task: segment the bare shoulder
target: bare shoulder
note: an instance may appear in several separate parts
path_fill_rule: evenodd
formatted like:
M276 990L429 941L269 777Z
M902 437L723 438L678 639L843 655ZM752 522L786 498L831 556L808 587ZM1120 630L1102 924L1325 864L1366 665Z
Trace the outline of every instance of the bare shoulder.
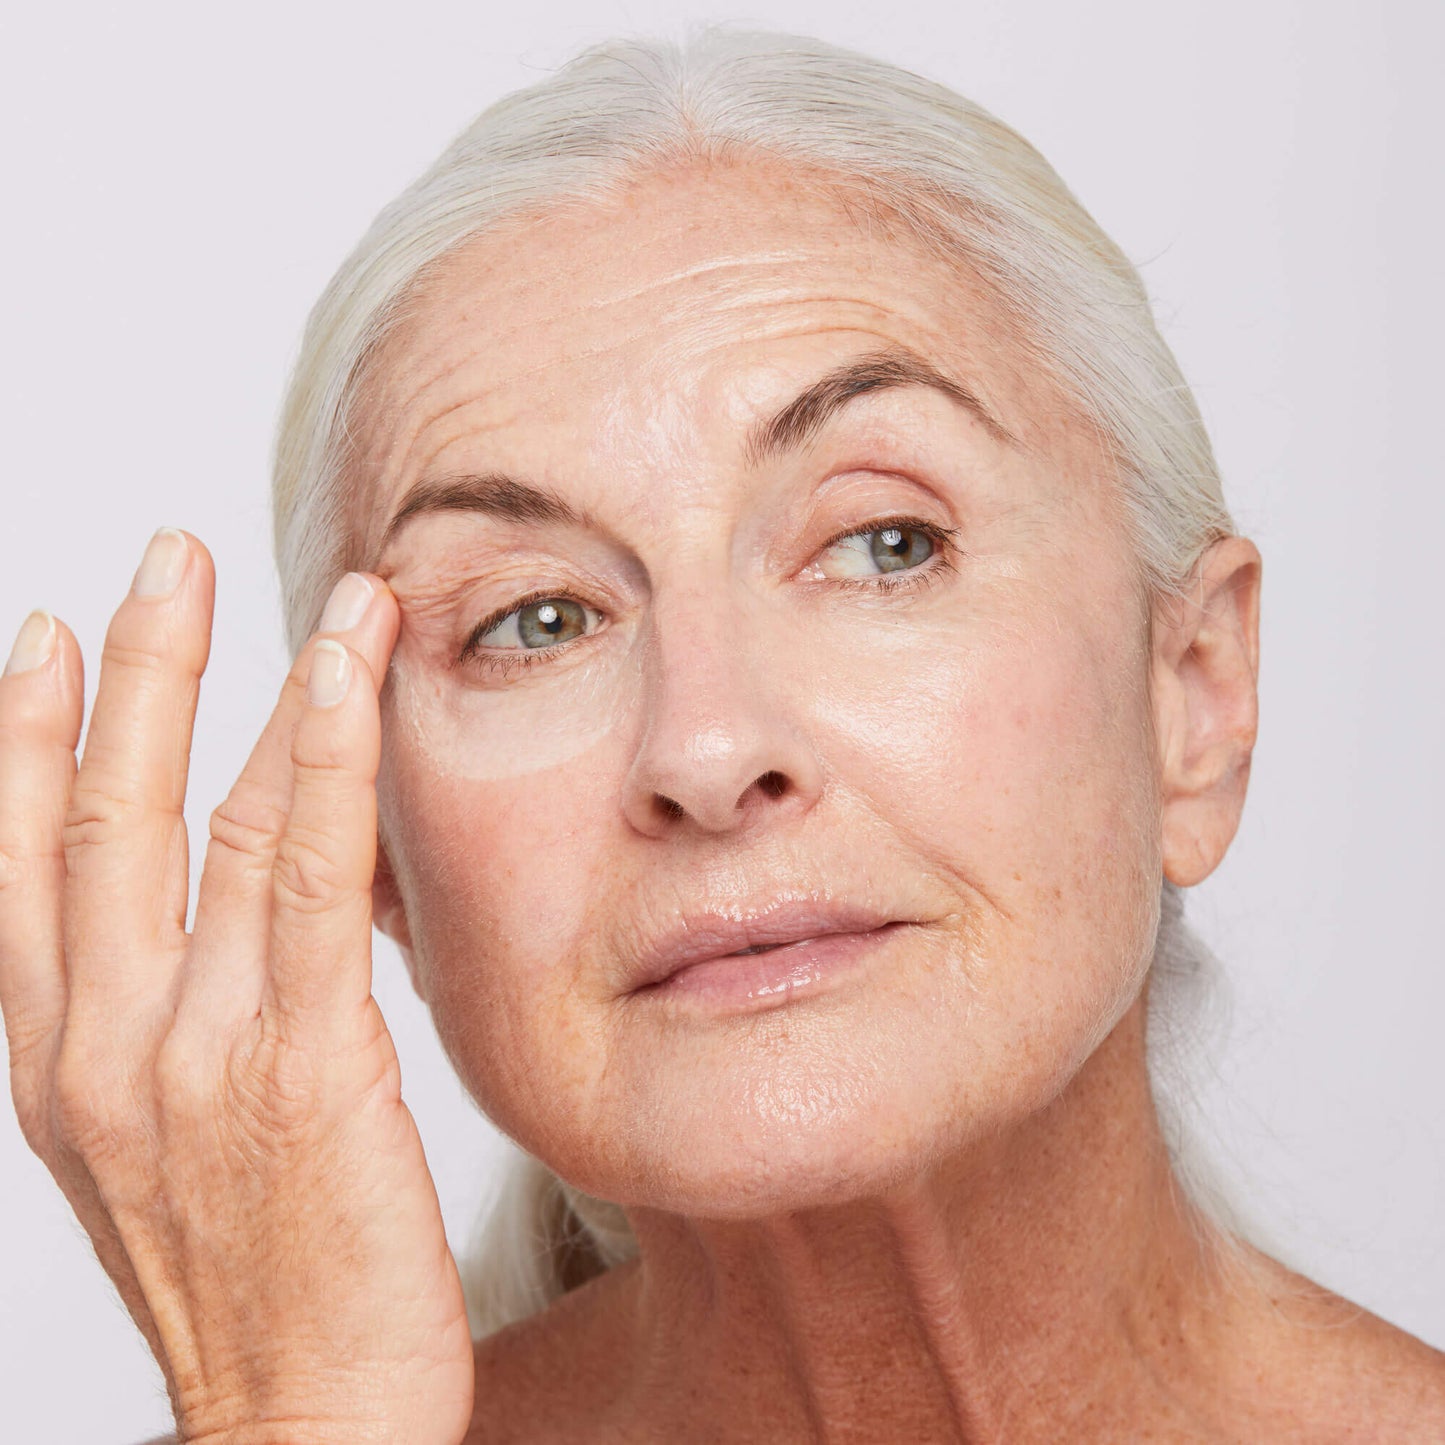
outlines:
M1338 1349L1331 1351L1327 1343L1317 1345L1332 1367L1335 1417L1341 1424L1340 1440L1348 1442L1445 1441L1445 1354L1361 1307L1345 1303L1346 1315L1352 1322L1344 1328Z
M1272 1271L1267 1293L1272 1318L1252 1344L1259 1348L1252 1362L1241 1352L1246 1368L1256 1368L1265 1412L1284 1434L1280 1438L1304 1438L1343 1445L1387 1445L1391 1442L1445 1441L1445 1353L1365 1309L1270 1260Z
M561 1297L539 1315L519 1321L475 1344L476 1400L466 1445L511 1445L515 1442L604 1438L621 1402L618 1395L624 1372L627 1309L621 1301L634 1266L624 1264Z

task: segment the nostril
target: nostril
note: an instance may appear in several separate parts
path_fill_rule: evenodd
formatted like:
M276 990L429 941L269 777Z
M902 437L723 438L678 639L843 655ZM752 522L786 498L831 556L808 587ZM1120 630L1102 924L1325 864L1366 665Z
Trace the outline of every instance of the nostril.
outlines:
M757 780L757 785L767 796L775 798L782 796L787 791L789 786L787 778L780 772L774 770L762 774Z
M787 773L777 770L770 770L759 775L737 801L733 810L733 816L747 808L750 796L755 788L765 797L777 799L794 791L794 784ZM652 797L653 816L663 822L675 822L689 816L689 809L685 805L661 792L653 792ZM692 815L700 821L709 816L708 807L702 806ZM716 820L716 826L727 826L726 820Z

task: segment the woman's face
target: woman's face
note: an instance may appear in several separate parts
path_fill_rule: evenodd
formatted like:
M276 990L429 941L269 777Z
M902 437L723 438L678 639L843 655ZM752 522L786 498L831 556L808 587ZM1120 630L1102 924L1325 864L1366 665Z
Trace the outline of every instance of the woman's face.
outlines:
M1015 344L993 301L970 277L814 187L752 164L647 178L616 202L494 232L448 260L379 359L361 416L360 552L399 597L403 626L383 703L382 838L402 910L391 914L452 1061L488 1115L572 1183L604 1197L695 1214L740 1216L860 1195L1024 1117L1054 1097L1136 997L1149 960L1161 873L1159 765L1150 700L1147 608L1125 535L1116 483L1090 432ZM742 948L728 922L802 935L843 927L831 944L741 957L645 988L657 950Z

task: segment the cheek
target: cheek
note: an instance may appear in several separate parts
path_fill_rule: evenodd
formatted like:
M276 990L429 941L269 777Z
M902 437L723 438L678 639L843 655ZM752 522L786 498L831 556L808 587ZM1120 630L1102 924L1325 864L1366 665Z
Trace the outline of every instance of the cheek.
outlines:
M1120 625L1134 610L1123 594L1113 608L1061 605L1067 583L1055 578L1050 586L997 599L944 627L901 620L871 634L857 629L836 649L817 638L818 674L828 682L815 703L813 734L842 787L859 793L902 866L923 867L947 880L972 922L967 973L976 998L987 1005L992 1041L1047 1090L1049 1078L1072 1069L1102 1039L1137 990L1148 958L1160 883L1159 812L1149 720L1143 626Z
M988 731L1011 768L1009 787L984 780L981 808L1012 867L992 869L990 887L1002 910L994 921L996 954L1010 960L1011 974L997 985L1012 1047L1022 1055L1054 1047L1057 1056L1040 1062L1060 1086L1105 1037L1137 994L1151 955L1161 878L1159 807L1151 740L1142 627L1138 636L1087 616L1051 630L1019 673L1002 663L1001 694L1010 698Z
M542 1135L577 1122L579 1105L591 1097L603 1054L598 1011L587 1006L599 987L583 948L588 902L607 894L608 861L596 845L604 798L587 791L587 779L618 777L617 739L607 731L561 764L519 763L510 776L476 777L448 764L434 740L420 750L407 726L388 716L389 733L378 785L384 833L406 906L419 976L441 1041L464 1085L488 1115L510 1132L519 1123ZM492 772L500 773L507 756L495 734L485 742Z
M963 617L910 621L906 615L830 638L823 630L811 638L811 735L839 787L862 794L867 806L899 836L996 891L1001 904L1016 891L1011 885L1044 879L1061 891L1081 862L1131 853L1148 837L1153 796L1143 642L1110 620L1063 614L1056 604L1019 596Z

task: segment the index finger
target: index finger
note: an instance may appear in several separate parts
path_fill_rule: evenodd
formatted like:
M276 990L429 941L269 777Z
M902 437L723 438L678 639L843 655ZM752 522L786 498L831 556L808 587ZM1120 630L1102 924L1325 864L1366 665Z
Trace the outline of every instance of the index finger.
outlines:
M197 902L193 950L182 1006L209 1018L229 1000L259 1001L270 946L276 853L293 813L297 769L292 757L296 729L307 709L306 687L317 640L343 641L364 663L370 679L383 679L400 626L398 606L383 580L370 574L347 574L335 587L315 637L300 651L283 686L275 709L227 799L211 814L211 833Z

